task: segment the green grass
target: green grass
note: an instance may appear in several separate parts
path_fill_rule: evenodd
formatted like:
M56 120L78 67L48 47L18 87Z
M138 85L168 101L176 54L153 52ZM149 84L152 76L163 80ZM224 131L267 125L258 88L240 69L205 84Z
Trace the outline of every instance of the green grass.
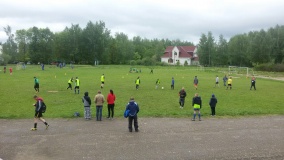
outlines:
M48 108L45 117L59 118L57 117L69 118L73 116L74 112L79 112L83 116L83 105L81 99L85 91L88 91L92 101L100 87L100 76L104 73L106 78L105 87L102 92L106 98L110 88L113 89L117 97L115 109L115 117L122 117L125 107L131 96L134 96L140 107L139 117L188 117L192 115L191 99L197 91L203 100L203 106L201 111L203 116L210 116L210 108L208 104L212 93L216 95L218 102L216 112L217 116L235 116L284 114L284 101L283 96L284 82L266 79L257 78L256 83L257 91L249 91L250 83L250 79L240 75L233 75L233 90L226 90L222 84L222 78L224 74L221 69L213 69L202 71L197 71L195 67L154 67L154 74L149 74L151 70L147 67L135 67L143 70L142 73L128 73L130 66L101 66L97 67L89 66L76 66L73 70L68 67L60 69L52 66L46 66L43 72L39 66L32 66L28 65L26 70L16 70L16 66L12 66L14 70L13 75L0 73L1 85L0 100L0 118L30 118L34 114L33 99L35 92L33 88L34 82L33 76L38 76L40 83L40 91L39 96L43 97ZM81 82L79 95L70 90L66 90L68 78L79 76ZM184 86L187 93L185 104L185 108L181 110L178 103L178 92ZM193 79L195 75L198 76L199 82L198 90L196 91L193 86ZM141 82L140 89L136 91L134 81L140 75ZM159 78L164 89L155 89L155 80ZM220 88L214 88L215 78L217 74L220 79ZM175 90L170 90L171 77L175 77ZM107 107L105 103L103 110L104 117L107 113ZM92 115L95 116L95 106L92 104ZM59 91L53 93L47 91Z

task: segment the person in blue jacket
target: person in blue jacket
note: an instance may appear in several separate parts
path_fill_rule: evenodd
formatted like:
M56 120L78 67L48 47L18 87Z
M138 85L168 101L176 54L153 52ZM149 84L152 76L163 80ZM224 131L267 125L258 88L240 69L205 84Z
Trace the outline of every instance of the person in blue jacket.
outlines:
M129 110L128 119L128 126L129 132L132 132L133 128L132 127L133 120L134 122L134 126L135 132L138 132L139 131L138 126L138 119L137 114L139 111L139 107L137 103L135 102L133 97L131 97L129 102L126 107L126 110Z

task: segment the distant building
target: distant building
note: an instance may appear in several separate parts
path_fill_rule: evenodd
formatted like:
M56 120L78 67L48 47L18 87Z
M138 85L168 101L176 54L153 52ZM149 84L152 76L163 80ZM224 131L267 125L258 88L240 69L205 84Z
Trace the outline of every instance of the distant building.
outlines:
M199 64L198 57L196 53L197 53L197 47L193 46L168 46L165 51L163 56L161 58L161 62L163 62L167 63L171 65L175 65L179 62L180 65L184 65L186 61L188 65L197 65Z

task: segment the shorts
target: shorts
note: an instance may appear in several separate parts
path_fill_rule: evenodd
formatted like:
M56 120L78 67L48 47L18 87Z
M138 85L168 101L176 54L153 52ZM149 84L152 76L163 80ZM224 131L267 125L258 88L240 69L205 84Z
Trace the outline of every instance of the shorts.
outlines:
M79 86L75 86L75 89L79 89Z
M199 108L194 108L194 111L199 111L201 109Z
M40 112L36 111L35 114L35 118L39 118L43 116L42 113L43 112Z
M100 82L103 84L104 84L104 82Z
M34 88L39 88L39 84L37 82L34 86Z
M219 84L219 82L216 82L216 84Z
M232 84L228 84L228 86L232 86Z
M199 84L194 84L195 87L199 86L197 85Z

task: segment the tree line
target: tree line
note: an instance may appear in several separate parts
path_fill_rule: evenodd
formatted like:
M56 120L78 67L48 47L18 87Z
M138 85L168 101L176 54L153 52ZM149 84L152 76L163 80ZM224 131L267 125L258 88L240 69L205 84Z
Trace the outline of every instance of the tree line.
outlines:
M162 39L149 39L138 36L130 38L126 34L121 32L111 35L111 31L107 29L103 21L95 22L89 21L85 28L81 28L78 24L67 27L62 31L54 33L48 28L40 28L34 27L27 29L17 30L14 35L10 26L4 27L5 32L8 37L7 41L2 44L2 54L0 58L6 63L21 62L25 62L50 64L52 62L63 62L68 63L72 62L78 64L93 64L97 62L100 64L112 64L153 65L162 64L159 59L164 53L167 46L181 46L194 45L192 42L176 40ZM206 66L224 66L228 65L243 66L254 66L259 64L268 63L278 64L283 62L284 50L284 26L277 25L267 30L251 31L249 33L239 34L232 37L227 41L221 34L217 42L211 32L201 35L199 42L196 46L200 64Z
M207 35L202 34L198 45L198 52L199 60L200 64L207 66L223 66L227 65L240 66L245 66L249 67L253 66L257 66L261 64L279 64L283 63L284 53L284 26L275 25L277 26L270 28L266 31L262 29L259 31L250 31L249 33L239 34L232 37L227 41L221 34L217 42L210 31Z

